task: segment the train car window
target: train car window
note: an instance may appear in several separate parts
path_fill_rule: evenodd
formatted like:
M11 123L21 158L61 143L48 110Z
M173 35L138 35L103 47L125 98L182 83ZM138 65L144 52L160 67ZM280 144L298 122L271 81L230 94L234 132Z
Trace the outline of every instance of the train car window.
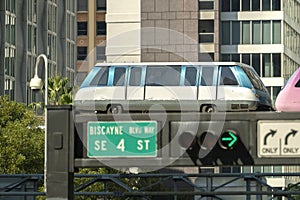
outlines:
M235 76L231 70L231 68L229 67L222 67L220 68L221 70L220 85L239 85L239 84Z
M114 75L113 86L123 86L124 84L125 78L126 68L122 67L116 67L115 70Z
M187 86L194 86L196 85L197 69L196 67L187 67L186 69L185 78L184 85Z
M214 67L202 67L201 80L201 81L200 85L203 86L213 86L214 71Z
M101 68L90 83L90 86L103 86L107 85L108 80L108 76L109 68L107 67L101 67Z
M141 80L142 68L140 67L133 67L132 69L131 67L130 78L129 85L132 86L140 86L141 84Z
M171 66L173 67L167 66L161 66L155 67L157 66L149 66L147 67L146 76L146 85L149 86L179 86L180 84L180 75L181 67L179 66Z
M300 87L300 78L295 85L295 87Z

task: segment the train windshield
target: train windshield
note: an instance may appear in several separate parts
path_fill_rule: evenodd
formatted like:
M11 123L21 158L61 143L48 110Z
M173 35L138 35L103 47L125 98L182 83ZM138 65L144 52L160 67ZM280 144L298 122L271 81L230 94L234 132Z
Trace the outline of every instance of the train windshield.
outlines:
M242 68L245 72L249 78L254 88L261 91L266 91L266 89L263 84L256 72L252 69L250 68L242 67Z

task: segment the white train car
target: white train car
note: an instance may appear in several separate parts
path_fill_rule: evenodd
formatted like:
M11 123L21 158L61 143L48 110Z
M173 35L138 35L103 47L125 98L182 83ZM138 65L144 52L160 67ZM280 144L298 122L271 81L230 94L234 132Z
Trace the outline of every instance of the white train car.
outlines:
M138 112L159 111L163 109L168 112L177 111L183 112L188 111L206 112L227 111L273 110L270 95L255 71L252 67L241 63L229 62L198 62L194 63L182 62L157 62L153 63L105 63L97 64L85 79L75 97L74 103L77 110L91 110L99 112L115 113L128 112Z

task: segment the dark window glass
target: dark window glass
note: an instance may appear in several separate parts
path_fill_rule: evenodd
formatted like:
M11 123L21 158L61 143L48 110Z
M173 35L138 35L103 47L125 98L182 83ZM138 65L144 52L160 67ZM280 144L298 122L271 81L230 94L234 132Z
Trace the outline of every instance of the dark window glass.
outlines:
M236 12L239 11L240 11L240 0L232 0L232 11Z
M270 54L262 54L262 61L263 77L271 77L272 73L271 75L271 61Z
M88 26L87 28L87 22L79 22L77 23L78 35L87 35L87 30Z
M90 84L92 86L103 86L107 85L108 80L108 76L109 68L107 67L102 67L93 79Z
M77 10L80 11L88 11L88 0L77 0Z
M202 43L213 43L214 41L214 34L207 33L209 34L205 33L200 33L199 36L199 42Z
M263 11L267 11L271 10L271 2L270 1L272 0L263 0L262 3L262 9Z
M295 87L300 87L300 78L295 85Z
M222 44L225 45L229 45L230 43L231 30L230 29L230 23L229 21L225 21L223 22L222 23L222 35L221 33L222 40Z
M180 84L180 80L181 66L171 66L173 67L167 66L149 66L147 67L146 78L146 85L151 86L179 86Z
M229 12L230 10L230 0L222 0L222 11L225 12Z
M242 11L250 11L250 0L242 0Z
M114 75L113 86L123 86L124 84L125 78L126 68L122 67L117 67L116 69L115 67Z
M213 84L214 71L214 67L202 67L201 80L201 84L199 85L204 86L212 86Z
M238 54L232 54L232 61L235 62L240 62L240 55Z
M85 60L87 56L87 47L77 47L77 59L80 60Z
M214 33L214 20L199 20L199 32L202 33Z
M256 72L260 75L260 62L261 64L260 58L260 54L252 54L252 65Z
M98 12L100 10L106 10L106 0L97 0L97 8Z
M197 68L193 67L187 67L186 70L184 85L189 86L195 86L196 84Z
M272 0L272 10L281 10L281 5L280 7L281 1L279 0Z
M250 54L243 54L242 57L242 62L246 64L250 65Z
M238 21L233 21L232 24L232 44L237 45L235 44L240 44L240 22Z
M252 0L252 11L259 11L260 9L260 0Z
M97 26L96 29L97 29L96 32L97 35L106 35L106 23L104 22L97 22L96 25Z
M199 10L213 10L214 8L214 2L212 1L200 1L199 4Z
M208 61L206 62L214 61L214 54L212 53L199 53L198 56L199 61L204 62L205 62Z
M281 58L280 54L273 54L273 59L272 57L273 62L274 76L275 77L281 77Z
M129 85L132 86L140 86L141 84L141 80L142 68L140 67L134 67L132 68L131 69L130 76L130 80Z
M221 72L220 85L238 85L238 82L236 78L231 70L231 68L229 67L221 67Z
M222 54L221 59L221 61L230 61L230 54Z
M105 50L105 46L97 46L96 48L97 60L100 60L105 61L106 59Z

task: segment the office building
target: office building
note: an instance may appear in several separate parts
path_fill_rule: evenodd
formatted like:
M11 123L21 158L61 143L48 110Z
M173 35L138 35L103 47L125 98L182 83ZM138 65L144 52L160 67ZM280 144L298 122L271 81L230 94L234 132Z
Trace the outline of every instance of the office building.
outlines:
M37 100L42 101L41 94L33 93L29 86L30 79L34 76L34 70L36 62L36 58L41 54L45 54L48 59L48 76L52 77L57 74L68 77L72 83L74 80L76 68L76 5L76 1L70 0L4 0L0 2L0 26L4 28L0 28L0 95L9 95L10 100L15 100L20 102L24 102L28 104ZM38 70L39 76L44 78L44 71L42 59Z

